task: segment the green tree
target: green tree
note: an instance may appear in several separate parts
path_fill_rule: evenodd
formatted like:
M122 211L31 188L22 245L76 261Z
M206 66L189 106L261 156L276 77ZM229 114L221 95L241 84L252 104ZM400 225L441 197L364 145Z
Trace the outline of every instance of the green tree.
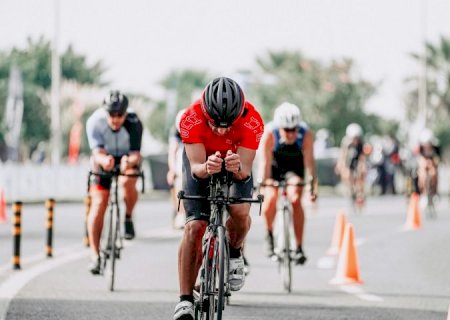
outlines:
M274 108L285 100L298 105L301 109L304 118L312 128L316 130L324 127L330 130L334 137L335 141L339 141L344 134L346 126L352 122L360 123L367 132L375 133L381 131L380 118L375 115L369 115L364 111L364 106L367 101L375 92L375 85L357 76L357 72L354 62L350 59L344 59L325 63L306 57L300 52L282 51L269 53L256 59L259 69L255 74L253 83L250 89L250 95L261 110L265 120L272 119Z
M428 42L426 43L425 58L427 67L426 80L427 93L426 104L427 111L426 116L426 125L435 131L444 147L450 146L450 128L448 124L450 111L450 39L442 36L439 41L435 44ZM410 121L414 121L418 116L419 104L418 94L420 85L420 75L409 76L405 81L408 87L407 93L405 97L406 113ZM423 59L423 55L412 52L411 57L416 61L418 65L422 64Z
M8 94L8 82L11 65L16 65L20 70L22 76L24 89L24 112L22 134L22 141L32 149L36 146L39 141L47 141L50 136L50 108L48 98L51 85L51 42L41 37L36 40L28 38L25 49L14 48L8 51L0 52L0 106L1 122L5 112L6 98ZM101 78L105 70L101 62L97 62L90 66L88 65L85 57L75 52L71 45L61 55L61 71L62 79L75 81L81 84L105 85Z
M170 129L173 125L174 117L177 111L190 105L192 101L194 93L204 88L209 80L207 72L190 69L184 69L186 70L171 71L160 83L165 89L168 94L172 94L172 97L176 104L174 114L168 115L167 100L159 101L149 120L148 126L155 137L163 141L167 141Z

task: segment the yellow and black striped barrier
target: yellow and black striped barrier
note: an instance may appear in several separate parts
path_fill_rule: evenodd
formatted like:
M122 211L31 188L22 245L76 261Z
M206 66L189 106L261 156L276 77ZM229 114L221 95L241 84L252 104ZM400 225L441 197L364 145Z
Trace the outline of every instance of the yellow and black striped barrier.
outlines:
M46 252L47 257L52 257L53 249L53 226L54 208L55 200L51 198L46 201L47 215L47 220L46 227L47 231Z
M90 195L87 195L85 198L85 234L83 240L84 245L87 247L91 246L90 245L89 243L88 230L88 217L92 201L92 199Z
M18 201L13 203L13 209L12 226L13 244L13 257L12 261L14 270L18 270L21 269L20 262L20 255L21 233L21 218L22 202Z

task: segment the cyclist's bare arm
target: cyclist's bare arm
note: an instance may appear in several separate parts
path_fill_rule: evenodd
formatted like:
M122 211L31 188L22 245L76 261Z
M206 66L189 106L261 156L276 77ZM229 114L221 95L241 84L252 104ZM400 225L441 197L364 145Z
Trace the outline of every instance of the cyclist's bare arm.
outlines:
M242 180L247 178L251 175L252 165L256 154L256 150L249 149L244 147L238 147L237 152L237 156L238 154L240 165L240 169L238 166L238 169L234 170L233 175L235 179Z
M338 157L335 168L336 175L337 174L342 176L343 172L342 171L345 167L345 160L347 156L347 150L346 146L344 142L345 138L344 138L341 143L341 144Z
M134 170L139 167L139 166L141 162L141 155L139 151L130 151L128 155L126 155L122 156L121 160L120 167L122 173L132 173L126 171L130 170Z
M176 155L179 148L180 142L175 141L175 139L171 139L170 143L169 141L168 152L168 162L169 170L171 170L175 171L176 165Z
M317 192L316 185L317 179L315 162L314 158L313 141L313 134L311 130L306 132L304 139L303 152L305 166L312 180L311 196L311 200L315 201L317 197Z
M259 179L263 182L271 177L271 167L273 155L274 140L273 133L269 130L265 131L261 139L260 145L261 151L261 157Z
M93 150L92 156L94 160L95 164L101 166L103 170L107 171L111 171L114 167L114 158L110 155L109 155L105 149L101 148L96 148L98 149Z
M206 150L202 143L197 143L193 144L185 144L185 149L191 168L191 173L197 177L203 179L209 177L207 169L207 165Z

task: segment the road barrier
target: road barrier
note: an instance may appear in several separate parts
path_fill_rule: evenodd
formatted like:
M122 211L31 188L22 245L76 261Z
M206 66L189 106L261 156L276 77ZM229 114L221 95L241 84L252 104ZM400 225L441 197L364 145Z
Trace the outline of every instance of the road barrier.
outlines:
M47 257L52 257L53 249L53 226L54 208L55 200L51 198L46 201L47 215L47 222L46 227L47 231L46 252Z
M12 220L13 226L12 225L13 245L13 257L12 261L14 270L18 270L21 269L20 262L20 256L21 234L21 218L22 202L18 201L13 203L13 216Z

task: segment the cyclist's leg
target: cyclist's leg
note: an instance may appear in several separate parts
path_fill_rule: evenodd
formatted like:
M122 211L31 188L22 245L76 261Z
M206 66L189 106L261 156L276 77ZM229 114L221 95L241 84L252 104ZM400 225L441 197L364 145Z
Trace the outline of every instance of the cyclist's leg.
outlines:
M266 186L268 187L263 187L261 191L264 196L264 201L262 204L262 210L265 223L266 230L265 239L265 244L264 248L266 256L272 256L274 253L273 225L276 214L278 194L278 187ZM273 183L273 179L268 179L267 184Z
M103 229L104 217L105 212L108 205L109 197L109 192L111 185L111 179L107 178L101 178L97 176L91 176L91 186L89 191L91 196L91 204L88 216L88 233L90 246L92 254L95 257L99 255L99 247L101 235Z
M138 199L138 192L136 188L137 178L137 177L120 176L120 183L123 189L123 194L126 210L126 214L127 218L131 218L133 211ZM136 173L134 171L134 169L132 173Z
M250 207L250 203L238 204L228 206L229 217L226 222L229 240L229 253L230 257L229 274L229 278L230 290L235 291L240 290L243 286L245 282L245 266L242 254L242 247L246 236L251 226ZM252 194L253 184L253 180L251 177L244 181L236 181L234 182L230 191L232 197L239 197L250 198Z
M276 213L276 209L278 192L278 187L267 186L262 189L262 193L264 196L264 201L262 204L262 210L264 217L265 224L267 232L273 232L273 224ZM268 179L267 184L273 183L273 179Z
M241 248L243 244L245 238L251 226L250 207L250 203L244 203L242 204L237 204L229 206L228 210L229 214L229 218L227 220L226 225L229 237L230 245L235 248ZM233 183L229 194L233 197L240 197L249 198L252 196L253 184L253 180L251 176L249 179L242 181L237 180Z
M242 204L237 204L229 206L230 218L226 221L226 225L229 237L230 245L231 246L238 249L242 247L245 238L250 228L251 224L251 218L249 213L250 209L250 204L246 203Z
M418 186L419 192L420 194L424 194L425 190L426 179L427 173L427 163L425 158L420 157L418 161L417 178L418 176Z
M88 234L91 252L91 262L89 266L90 272L95 275L101 273L101 262L99 253L100 241L103 228L105 211L108 205L109 195L110 179L104 179L96 177L94 183L91 187L90 193L91 197L91 205L88 216L87 224Z
M119 179L122 187L124 200L125 204L125 209L124 234L124 238L128 240L132 240L135 236L135 231L134 224L132 218L133 211L138 199L138 192L136 188L137 177L120 176ZM135 173L135 170L130 170L130 172L125 172L129 174Z
M178 265L180 291L180 295L192 295L195 283L202 259L202 238L207 226L208 222L203 220L191 220L186 223L183 236L180 244L178 256L179 260Z
M431 163L429 167L429 173L431 181L431 190L432 195L436 195L437 194L438 178L438 167L433 163Z
M199 269L201 265L202 255L202 238L209 220L210 209L208 201L183 200L184 207L186 212L186 222L182 239L179 249L178 260L179 281L181 300L188 298L192 300L193 290ZM208 195L208 179L194 179L191 174L189 161L183 152L183 175L182 186L187 195Z

